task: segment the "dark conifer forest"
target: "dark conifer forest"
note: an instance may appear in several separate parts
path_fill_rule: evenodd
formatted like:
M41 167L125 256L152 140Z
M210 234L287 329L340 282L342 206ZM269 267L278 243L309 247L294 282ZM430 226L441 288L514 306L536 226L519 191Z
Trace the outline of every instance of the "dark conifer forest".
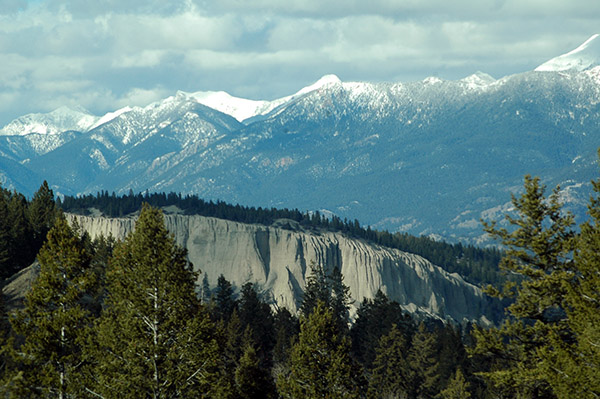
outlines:
M600 181L594 183L596 194L589 203L590 220L576 227L572 216L562 209L557 189L548 196L539 179L526 176L523 196L512 198L517 215L508 218L509 228L492 222L483 227L506 248L503 253L361 228L358 223L288 210L263 210L203 201L174 194L113 196L105 193L55 202L46 182L30 201L18 193L1 190L0 207L0 257L4 279L38 258L40 275L34 280L21 308L8 309L0 302L0 395L9 398L502 398L594 398L600 394ZM504 283L482 277L481 282L491 283L488 294L508 299L505 319L500 326L455 325L411 316L381 291L372 299L350 298L340 270L325 270L322 265L312 264L299 314L294 315L284 308L273 308L258 287L250 282L237 288L220 275L215 287L190 267L185 250L177 245L165 227L160 206L174 205L188 212L246 222L268 224L279 218L293 219L306 228L333 229L382 245L418 247L431 258L448 259L444 266L449 269L453 258L463 267L501 257L499 269L518 277ZM60 209L85 211L94 207L114 216L139 211L136 229L118 243L110 237L91 238L77 227L68 224ZM349 304L359 300L357 316L350 321Z

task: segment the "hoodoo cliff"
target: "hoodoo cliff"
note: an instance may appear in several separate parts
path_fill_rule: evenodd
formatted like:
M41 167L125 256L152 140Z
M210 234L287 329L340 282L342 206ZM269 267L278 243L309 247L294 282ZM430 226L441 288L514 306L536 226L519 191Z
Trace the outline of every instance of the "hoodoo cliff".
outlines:
M355 301L351 310L352 315L363 298L373 298L379 288L392 299L398 301L407 312L458 321L475 320L486 323L494 319L498 311L498 306L477 287L465 281L457 274L450 274L422 257L398 250L377 245L336 232L305 229L293 221L279 220L271 225L246 224L209 217L174 214L165 214L165 224L178 243L187 249L189 261L193 264L194 269L206 274L212 287L221 274L238 288L246 282L253 282L268 296L274 305L287 307L290 311L296 312L301 302L306 279L310 272L311 264L322 264L328 271L337 266L341 271ZM94 238L100 235L122 238L135 227L135 217L115 218L84 216L69 214L68 219L75 221Z

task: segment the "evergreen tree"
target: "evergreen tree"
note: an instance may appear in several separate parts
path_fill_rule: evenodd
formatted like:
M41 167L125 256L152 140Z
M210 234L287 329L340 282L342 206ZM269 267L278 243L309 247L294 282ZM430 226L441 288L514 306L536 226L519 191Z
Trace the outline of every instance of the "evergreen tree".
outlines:
M435 334L429 332L423 322L421 322L413 338L409 352L409 362L413 371L413 386L416 392L416 398L433 398L439 391L440 372L437 354L437 344Z
M416 393L413 383L414 379L413 374L407 355L409 349L409 345L403 332L394 324L391 328L388 334L382 336L376 349L376 353L372 371L369 379L368 398L377 399L388 399L414 397Z
M255 287L254 283L245 283L242 287L238 308L240 321L243 328L250 327L250 333L253 344L258 355L263 365L270 365L271 361L269 357L275 341L274 332L274 319L271 307L260 299Z
M221 320L228 321L233 313L237 308L237 301L236 301L233 288L230 282L221 274L217 281L217 286L215 290L213 299L215 304L212 306L213 318L215 320Z
M252 344L251 332L250 328L244 328L241 323L237 310L235 308L228 321L221 319L217 320L217 328L219 332L218 341L221 352L221 363L223 367L227 385L234 387L235 383L234 379L236 370L246 345Z
M276 397L275 388L273 381L268 370L262 366L259 358L252 344L247 344L241 357L238 365L235 371L235 375L236 397L242 399L268 399Z
M350 348L350 342L349 337L339 333L331 310L320 301L310 314L301 316L301 324L298 342L293 347L290 355L289 368L289 373L279 375L277 383L280 395L284 398L312 399L323 398L328 399L359 398L359 387L356 368L349 354Z
M405 341L410 342L415 329L415 327L410 315L404 313L399 303L395 301L390 301L388 297L379 289L373 299L364 299L357 311L357 316L350 333L351 333L353 353L356 358L365 368L370 369L373 361L376 355L376 349L379 344L381 337L388 334L394 324L401 331Z
M35 247L32 241L32 235L28 220L26 215L27 211L27 199L22 195L14 192L11 196L8 206L8 212L9 216L8 223L10 227L10 238L11 242L10 249L10 257L12 260L12 267L10 275L24 267L28 266L34 261L40 247Z
M581 231L576 243L574 262L577 270L572 279L566 282L566 307L567 323L573 335L567 339L560 335L561 331L552 330L550 345L542 349L542 369L557 398L596 398L600 396L600 197L600 179L592 183L597 196L591 198L588 209L591 219L580 226Z
M314 263L311 263L311 270L309 275L307 278L302 303L300 307L300 313L307 317L313 312L319 302L321 302L328 307L330 306L330 288L328 278L322 265L318 265Z
M299 332L299 320L294 316L285 308L281 308L277 310L274 319L275 342L273 350L273 362L278 366L285 364L288 360L290 350Z
M47 182L45 180L34 195L27 210L27 215L32 231L33 245L35 249L40 249L46 238L46 235L51 228L55 218L56 214L54 195Z
M507 249L500 266L509 273L523 277L519 283L507 283L502 293L492 288L488 291L495 295L514 298L514 302L508 307L508 316L499 329L476 329L474 333L477 341L472 353L491 356L494 360L493 369L483 375L501 392L508 395L518 395L530 398L553 398L554 394L540 367L543 363L540 355L546 347L551 346L550 337L562 337L568 339L573 335L566 321L566 310L568 306L565 301L566 288L575 273L572 253L575 241L573 216L562 212L558 187L547 199L544 194L545 188L538 179L525 176L525 192L518 198L513 196L512 201L518 215L514 217L506 216L507 222L514 229L499 228L495 222L483 225L489 234L500 239Z
M333 315L338 324L338 328L340 332L348 333L349 313L349 308L353 301L352 300L349 293L349 287L343 283L343 276L340 269L337 266L333 268L332 272L328 277L330 289L331 290L330 297L331 308L333 313Z
M40 274L25 297L25 308L16 315L11 321L14 331L24 338L22 345L12 352L16 362L21 366L8 385L12 395L16 397L55 397L59 398L76 397L81 393L79 370L82 360L81 346L83 341L82 332L91 321L88 313L81 301L95 282L89 272L89 258L79 238L72 230L64 218L60 216L48 235L48 240L39 252Z
M456 371L453 377L449 382L446 388L440 393L439 398L442 399L467 399L471 398L471 394L469 391L470 384L466 380L459 367Z
M114 250L107 274L108 289L104 309L98 325L93 354L96 362L93 392L105 398L116 398L227 397L220 383L220 360L214 328L207 314L200 306L194 290L195 275L187 261L185 250L177 246L173 238L165 229L162 212L144 204L137 222L135 231L127 236Z
M211 291L209 283L207 274L205 273L204 273L202 281L201 290L201 300L202 304L206 305L210 303L211 299Z
M90 268L98 282L94 291L90 293L90 308L95 316L99 316L101 311L103 302L106 295L106 271L116 243L116 241L112 235L106 238L102 234L93 240L89 245L91 255ZM83 239L90 237L85 233Z
M9 218L8 201L5 190L0 187L0 280L12 275L12 269L11 246L14 245L11 241Z
M9 355L13 347L10 336L11 328L5 304L4 296L2 295L0 289L0 395L5 397L9 396L5 385L11 380L9 374L12 373L11 360Z
M331 274L327 274L323 266L314 264L311 265L311 273L307 278L306 285L300 310L301 314L308 316L320 301L331 310L339 332L346 334L348 333L348 315L349 306L352 302L349 293L349 288L343 282L343 275L338 267L334 267Z
M437 330L438 355L439 363L440 386L446 386L448 382L453 376L458 368L466 371L470 370L470 364L466 350L459 330L449 323Z

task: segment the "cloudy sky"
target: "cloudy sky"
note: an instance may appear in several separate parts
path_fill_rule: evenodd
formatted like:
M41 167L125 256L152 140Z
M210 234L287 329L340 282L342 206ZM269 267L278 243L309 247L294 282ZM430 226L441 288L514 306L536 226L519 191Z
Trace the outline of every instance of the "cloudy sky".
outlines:
M345 81L406 82L436 76L446 79L459 79L477 71L484 71L497 78L532 69L547 60L575 48L595 33L600 33L600 6L596 0L200 0L0 0L0 127L22 114L50 111L63 105L80 105L98 115L128 105L144 105L180 91L224 90L235 96L257 99L272 99L290 94L331 72Z

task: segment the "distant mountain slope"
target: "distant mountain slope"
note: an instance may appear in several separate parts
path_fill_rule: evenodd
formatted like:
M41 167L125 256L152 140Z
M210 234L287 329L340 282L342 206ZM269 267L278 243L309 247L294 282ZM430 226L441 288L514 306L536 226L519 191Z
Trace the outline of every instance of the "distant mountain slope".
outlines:
M59 133L69 130L85 131L89 129L99 118L82 109L74 109L67 107L61 107L47 114L30 114L22 116L11 122L0 130L0 136L7 135L26 135L32 133L47 135Z
M559 184L565 188L565 199L576 214L583 217L590 188L589 181L597 176L596 150L600 145L600 73L597 35L578 48L537 70L496 79L480 72L456 82L430 78L419 82L380 84L342 81L331 75L291 96L270 102L256 102L225 96L180 93L144 108L127 108L99 120L86 132L65 134L62 141L45 142L49 135L5 136L0 139L0 155L13 163L4 171L6 184L29 187L22 177L28 173L40 180L47 179L58 193L73 194L105 190L118 192L169 191L197 194L205 198L249 205L323 210L381 228L481 242L484 238L479 219L500 218L510 207L510 193L520 190L524 173L539 175L550 187ZM245 122L201 104L199 100L230 113Z

